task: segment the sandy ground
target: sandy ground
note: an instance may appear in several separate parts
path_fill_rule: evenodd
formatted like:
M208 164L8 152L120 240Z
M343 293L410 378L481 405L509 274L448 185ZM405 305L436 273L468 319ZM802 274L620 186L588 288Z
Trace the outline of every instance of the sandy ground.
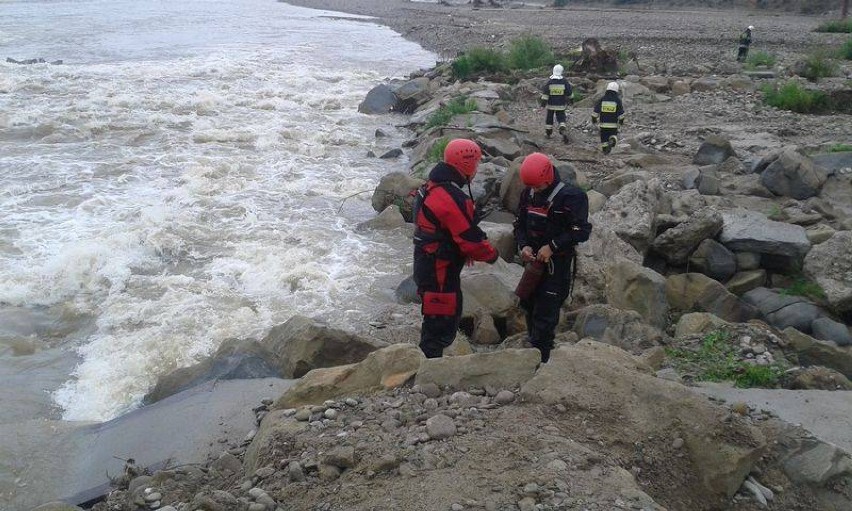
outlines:
M731 10L725 11L697 10L638 10L580 7L557 9L540 4L503 3L507 7L474 9L469 3L446 5L430 2L413 2L409 0L288 0L290 4L312 8L372 16L409 39L448 58L472 46L492 45L500 48L520 35L531 34L544 38L557 50L576 48L586 37L596 37L609 45L639 52L640 58L657 56L682 61L696 61L732 56L736 50L736 39L746 25L755 25L753 51L761 50L784 56L802 53L823 45L844 41L846 37L836 34L819 34L811 31L824 19L820 17L758 11Z

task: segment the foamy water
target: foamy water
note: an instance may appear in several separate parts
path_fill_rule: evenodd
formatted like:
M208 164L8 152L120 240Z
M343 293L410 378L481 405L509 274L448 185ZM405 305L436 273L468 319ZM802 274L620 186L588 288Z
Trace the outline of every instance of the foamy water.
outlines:
M355 192L373 189L381 176L406 164L366 157L367 150L382 152L398 145L407 134L388 126L394 118L362 116L355 109L370 88L384 79L434 64L435 57L384 28L363 21L334 19L272 1L112 2L107 1L4 1L0 21L0 58L65 60L63 65L0 63L0 303L6 318L34 310L49 311L56 322L91 319L87 327L47 339L30 332L26 340L41 350L64 350L80 359L60 389L47 389L67 420L107 420L135 406L160 375L214 351L227 337L259 338L272 326L298 314L320 317L344 328L367 317L376 300L387 299L388 290L374 284L385 275L399 275L410 252L407 240L353 231L356 224L373 217L369 193L350 198L338 214L342 199ZM9 346L22 331L0 327L0 341ZM0 374L12 352L0 343ZM386 140L373 137L378 126L391 134Z

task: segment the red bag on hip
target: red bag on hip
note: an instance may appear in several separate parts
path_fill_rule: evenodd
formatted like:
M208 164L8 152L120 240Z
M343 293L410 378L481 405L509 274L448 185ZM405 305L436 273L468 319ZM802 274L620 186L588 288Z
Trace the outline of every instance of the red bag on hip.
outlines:
M455 316L457 307L457 295L455 292L449 293L443 293L427 291L423 293L422 300L422 315L449 316Z
M525 300L532 296L542 279L546 270L546 264L539 261L534 261L526 264L524 272L514 292L520 299Z

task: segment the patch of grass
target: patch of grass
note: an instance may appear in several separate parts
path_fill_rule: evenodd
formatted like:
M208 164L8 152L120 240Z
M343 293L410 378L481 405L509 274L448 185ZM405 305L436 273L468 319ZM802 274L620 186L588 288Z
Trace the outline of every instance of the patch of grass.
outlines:
M497 73L505 70L506 66L503 54L496 50L482 47L475 47L453 61L451 65L453 76L458 79L464 80L478 73Z
M824 291L818 283L808 280L803 277L798 277L791 286L782 290L780 294L791 296L800 296L817 301L825 300L826 296Z
M779 205L773 204L769 210L766 214L768 219L775 221L783 221L787 219L787 217L782 210Z
M760 66L770 67L774 66L777 60L775 56L766 52L761 51L757 51L749 55L746 61L746 66L753 68Z
M441 137L434 142L432 146L429 150L426 155L426 160L427 164L435 164L443 159L444 152L450 140L446 137Z
M732 336L724 330L716 330L705 335L697 350L681 348L670 348L666 349L667 354L673 361L676 368L696 374L696 378L701 381L734 381L737 387L774 387L783 373L783 367L777 363L765 366L759 366L739 359L737 346L732 343Z
M852 152L852 144L835 144L829 148L829 152L831 153L846 152Z
M510 69L528 70L550 65L553 61L553 53L551 47L541 38L534 36L528 35L512 41L507 57L507 61Z
M848 18L846 19L830 20L819 25L815 30L816 32L839 33L852 33L852 18Z
M811 81L817 81L821 78L836 76L838 69L837 64L831 58L827 51L819 51L807 57L803 63L803 67L798 71L801 76Z
M779 87L770 85L766 85L761 89L764 95L764 103L780 109L792 111L799 113L816 113L830 108L830 101L827 95L819 91L813 91L803 88L798 83L790 81Z
M838 52L838 57L847 60L852 60L852 39L848 39L843 45Z
M477 105L476 101L462 96L450 100L446 105L442 106L434 113L429 117L426 124L429 128L433 127L444 126L456 115L472 112L477 109Z

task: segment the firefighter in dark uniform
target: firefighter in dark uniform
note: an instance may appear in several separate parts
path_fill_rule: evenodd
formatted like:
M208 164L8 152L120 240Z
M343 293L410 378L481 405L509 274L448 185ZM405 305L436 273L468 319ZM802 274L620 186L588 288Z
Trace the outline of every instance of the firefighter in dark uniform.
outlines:
M547 362L554 344L555 330L559 320L560 309L569 295L576 267L574 263L576 245L589 239L592 227L588 220L588 198L586 193L579 188L562 182L549 158L541 153L531 153L523 162L520 171L521 179L526 186L521 195L517 217L514 224L514 233L522 261L539 261L548 265L541 280L529 298L521 300L520 304L525 312L529 342L541 352L542 362Z
M617 82L611 82L607 85L605 94L596 104L593 110L592 117L592 123L598 125L600 132L601 150L608 155L617 144L618 129L623 125L625 115L622 103L619 94L619 86Z
M744 32L740 36L738 42L738 49L737 62L745 62L749 51L750 45L752 41L752 30L755 28L752 26L748 26Z
M562 76L563 70L563 66L557 64L553 68L553 73L549 80L542 90L540 101L541 105L546 107L545 133L548 138L552 135L553 131L554 116L558 124L558 132L563 135L563 139L567 140L566 112L567 108L573 101L573 92L572 87L568 81Z
M482 154L478 145L469 139L454 139L448 143L444 153L444 161L437 164L431 171L427 181L416 193L414 208L414 278L422 303L422 322L420 348L429 359L441 357L444 349L454 342L462 311L461 270L467 261L482 261L494 264L498 257L498 252L487 240L485 233L477 226L475 208L469 186L476 172ZM468 184L468 195L461 188Z

